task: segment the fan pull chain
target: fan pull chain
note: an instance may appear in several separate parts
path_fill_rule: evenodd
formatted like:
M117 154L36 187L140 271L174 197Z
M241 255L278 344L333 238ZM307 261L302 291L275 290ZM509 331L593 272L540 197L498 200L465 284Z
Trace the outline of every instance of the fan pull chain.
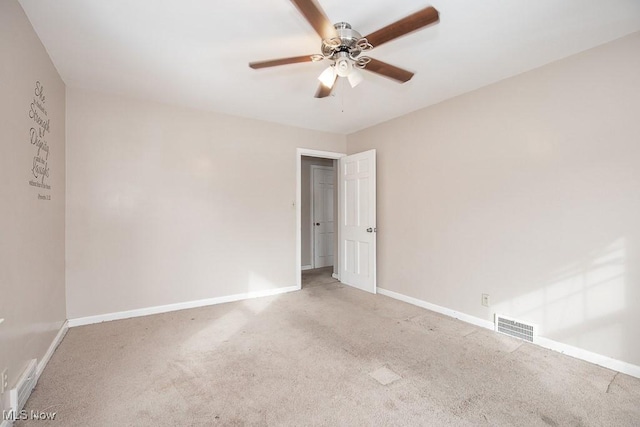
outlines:
M344 97L345 89L344 87L346 83L342 81L341 85L342 87L340 93L341 91L341 112L344 113ZM344 78L340 80L345 80Z

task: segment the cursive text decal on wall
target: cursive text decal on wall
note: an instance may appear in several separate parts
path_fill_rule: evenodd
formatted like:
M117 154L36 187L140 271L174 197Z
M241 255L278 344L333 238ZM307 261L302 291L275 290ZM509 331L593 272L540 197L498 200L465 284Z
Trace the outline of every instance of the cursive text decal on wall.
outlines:
M30 166L32 178L29 180L29 184L42 190L46 194L38 193L38 200L51 200L50 191L51 187L46 181L50 175L49 158L50 148L46 138L50 131L50 121L46 107L46 99L43 86L40 82L36 80L33 99L29 107L28 115L31 120L31 126L29 130L29 136L30 144L36 149Z

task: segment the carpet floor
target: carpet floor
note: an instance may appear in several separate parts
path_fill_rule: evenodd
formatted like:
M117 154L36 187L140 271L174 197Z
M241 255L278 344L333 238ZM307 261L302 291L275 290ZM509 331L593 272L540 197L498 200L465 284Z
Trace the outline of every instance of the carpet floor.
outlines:
M319 425L594 426L640 426L640 380L379 295L373 295L339 284L326 269L305 273L301 292L74 328L70 329L43 373L25 409L56 412L55 421L19 421L15 426L112 426Z

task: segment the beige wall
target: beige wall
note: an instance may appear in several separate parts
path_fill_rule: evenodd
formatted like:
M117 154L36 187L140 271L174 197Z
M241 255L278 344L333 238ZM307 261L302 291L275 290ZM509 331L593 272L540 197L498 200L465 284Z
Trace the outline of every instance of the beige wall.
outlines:
M333 167L333 160L327 159L303 156L301 160L301 266L311 265L312 261L312 239L311 234L312 230L311 223L311 165Z
M0 4L0 240L0 318L6 319L0 326L0 371L8 368L10 389L30 359L42 359L65 319L64 222L65 200L65 86L17 1L3 0ZM45 136L37 138L47 143L39 148L31 142L31 128L37 133L41 128ZM33 164L49 171L44 180L34 177ZM33 109L44 121L39 124L30 116L35 98L44 111L34 105ZM0 409L8 409L8 391L0 399ZM36 82L40 82L43 99L36 95ZM31 180L45 186L41 187L30 185ZM34 172L39 175L39 167Z
M73 318L270 289L295 285L296 217L296 147L345 152L345 136L305 130L253 120L109 96L84 90L68 89L67 94L68 131L67 136L67 308L69 318Z
M640 32L625 38L349 136L348 153L378 149L378 286L490 321L495 312L538 323L545 337L640 366L640 341L637 334L640 323ZM491 294L491 308L481 307L481 293Z

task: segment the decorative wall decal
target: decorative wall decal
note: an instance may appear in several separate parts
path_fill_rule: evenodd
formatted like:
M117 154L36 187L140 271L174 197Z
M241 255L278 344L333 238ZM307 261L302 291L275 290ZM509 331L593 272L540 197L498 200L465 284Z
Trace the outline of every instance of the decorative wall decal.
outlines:
M29 132L30 143L36 149L31 166L31 173L32 177L29 181L29 185L47 191L43 194L39 192L38 196L38 200L51 200L51 195L47 193L51 190L51 186L46 182L50 175L49 160L50 148L47 142L46 138L50 131L50 121L46 107L46 99L43 86L40 81L36 81L34 91L34 96L29 107L28 116L32 120Z

